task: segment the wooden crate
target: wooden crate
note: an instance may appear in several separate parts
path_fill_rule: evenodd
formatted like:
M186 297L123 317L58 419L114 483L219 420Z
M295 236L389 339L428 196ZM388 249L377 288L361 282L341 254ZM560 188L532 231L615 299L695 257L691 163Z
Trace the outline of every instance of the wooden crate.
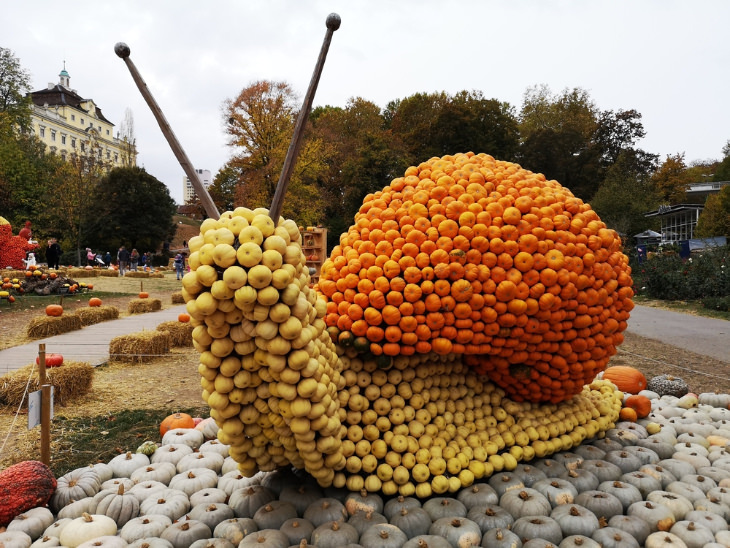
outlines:
M322 265L327 257L327 229L323 228L310 227L302 233L302 250L306 258L306 266L314 268L315 272L311 277L311 284L318 283Z

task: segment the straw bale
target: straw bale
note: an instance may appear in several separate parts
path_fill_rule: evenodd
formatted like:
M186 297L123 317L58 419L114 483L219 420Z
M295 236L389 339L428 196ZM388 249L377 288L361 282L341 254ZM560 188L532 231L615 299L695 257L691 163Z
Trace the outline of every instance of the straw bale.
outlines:
M25 271L23 270L8 269L4 269L0 271L0 278L6 278L12 279L16 278L20 280L25 278Z
M192 346L193 344L192 333L194 328L191 324L178 321L167 321L159 324L156 328L159 331L166 331L170 334L172 346Z
M54 387L54 402L60 405L64 405L68 402L89 392L92 386L94 368L86 362L67 361L62 366L46 369L46 382ZM40 389L38 367L32 364L0 377L0 404L18 406L24 397L27 387L28 393Z
M77 330L82 328L81 318L75 314L70 313L59 316L38 316L31 319L27 326L26 331L27 336L32 339L43 338Z
M176 291L178 292L173 292L171 295L171 303L174 304L185 304L185 301L183 295L181 291Z
M162 306L162 303L160 299L144 298L146 299L133 299L129 302L128 309L128 314L135 314L151 312L161 310Z
M98 277L99 269L71 268L66 271L66 276L73 278L81 278Z
M119 271L114 269L105 269L99 271L99 276L102 277L119 277Z
M129 271L125 272L125 277L134 278L149 278L150 276L148 272L140 271Z
M119 317L119 310L116 306L105 305L104 306L94 307L83 307L75 310L74 314L78 315L81 320L81 326L87 326L109 320L116 319Z
M171 334L167 331L156 331L143 331L115 337L110 342L109 349L110 359L118 361L137 363L148 362L161 355L169 353L171 345Z
M149 273L149 278L156 278L160 279L165 277L165 276L164 272L153 272Z

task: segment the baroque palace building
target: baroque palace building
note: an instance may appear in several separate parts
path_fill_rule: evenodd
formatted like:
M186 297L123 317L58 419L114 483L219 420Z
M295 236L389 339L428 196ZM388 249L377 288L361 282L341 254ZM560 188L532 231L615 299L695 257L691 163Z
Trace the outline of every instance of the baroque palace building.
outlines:
M92 99L85 99L70 87L70 77L65 68L59 73L59 84L49 83L46 89L34 91L29 94L32 100L32 131L48 148L52 153L58 154L65 160L80 158L93 159L105 169L136 165L136 148L134 143L114 133L114 124L106 118Z

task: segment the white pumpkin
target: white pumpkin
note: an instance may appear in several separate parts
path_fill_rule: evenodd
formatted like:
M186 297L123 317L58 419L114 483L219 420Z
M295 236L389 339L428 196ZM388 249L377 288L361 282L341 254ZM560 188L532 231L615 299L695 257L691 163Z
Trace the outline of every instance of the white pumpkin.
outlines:
M87 541L102 536L116 535L117 530L117 526L113 519L102 515L91 515L85 514L69 523L64 527L59 538L61 544L70 548L75 548Z

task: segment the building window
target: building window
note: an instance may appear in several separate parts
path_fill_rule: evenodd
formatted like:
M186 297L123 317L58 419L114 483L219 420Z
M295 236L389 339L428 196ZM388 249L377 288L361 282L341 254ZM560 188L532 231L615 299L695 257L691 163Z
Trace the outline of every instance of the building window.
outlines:
M74 121L75 121L75 115L73 114L71 114L71 120Z
M72 148L76 148L76 138L72 138L71 141L71 146Z
M66 143L66 136L67 135L63 134L61 136L61 142L64 146Z
M56 132L55 130L51 130L51 141L56 141Z
M80 147L81 151L84 152L85 150L85 146L84 142L81 142Z
M106 158L109 159L110 159L111 155L110 149L109 151L107 148L106 153Z
M107 128L106 133L107 136L110 135L110 130L108 129Z
M61 156L62 160L66 161L67 157L66 155L66 151L64 150L61 151Z
M101 132L102 129L100 125L98 127L99 132Z
M114 155L114 162L117 163L118 163L118 153L115 152Z
M81 125L84 125L84 120L82 117L80 120Z
M40 126L39 129L41 139L45 137L45 127Z

